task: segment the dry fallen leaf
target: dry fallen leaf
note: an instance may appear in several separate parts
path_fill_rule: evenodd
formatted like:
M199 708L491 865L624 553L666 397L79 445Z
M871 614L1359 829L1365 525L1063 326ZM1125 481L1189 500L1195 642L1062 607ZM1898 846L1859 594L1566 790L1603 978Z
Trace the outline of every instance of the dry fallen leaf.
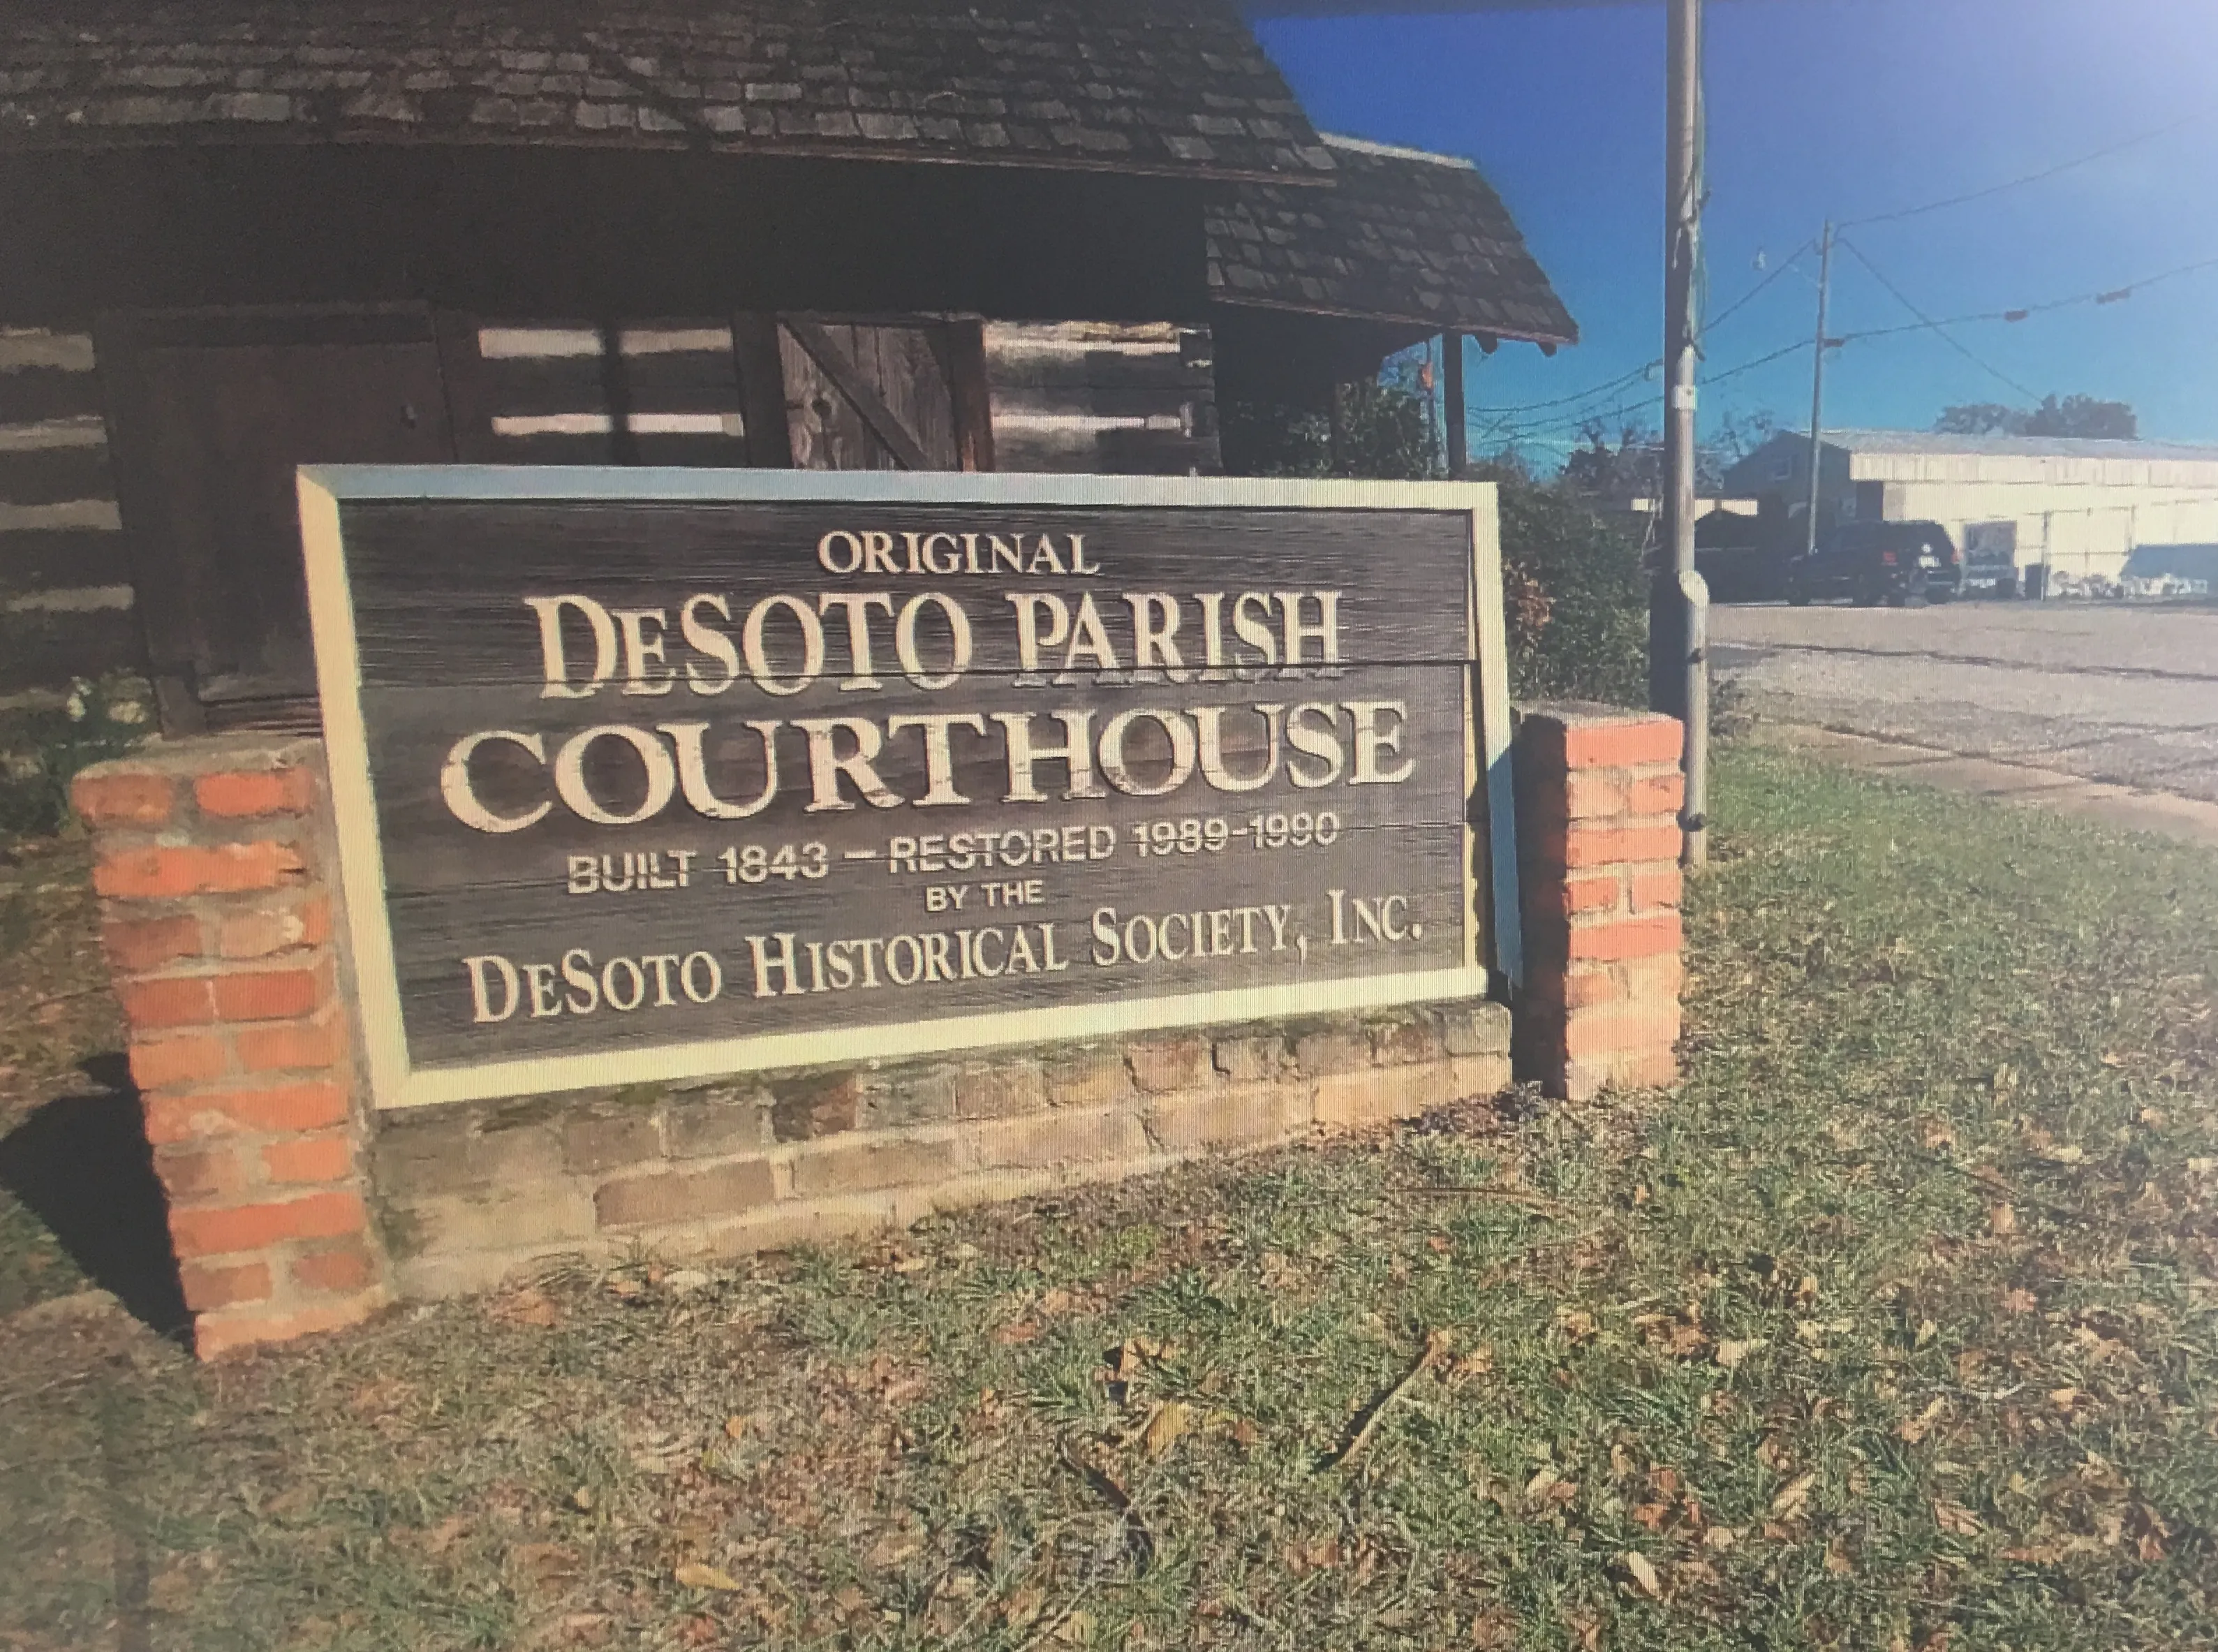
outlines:
M1471 1645L1484 1652L1500 1652L1515 1645L1518 1630L1517 1619L1504 1608L1491 1607L1475 1617L1471 1625L1470 1638Z
M1160 1406L1150 1419L1143 1435L1142 1444L1146 1455L1152 1458L1160 1458L1168 1453L1187 1427L1191 1416L1191 1408L1183 1402L1173 1401Z
M726 1572L699 1562L689 1562L676 1567L673 1575L675 1582L686 1588L728 1593L739 1591L743 1587Z
M2031 1312L2037 1305L2037 1299L2033 1293L2020 1288L2013 1288L2002 1294L2001 1305L2005 1314L2018 1314Z
M728 1417L723 1425L723 1432L727 1438L733 1440L738 1440L745 1435L747 1428L747 1419L745 1415L734 1414Z
M494 1300L487 1307L489 1316L504 1323L542 1328L552 1328L559 1322L560 1315L556 1305L536 1287L530 1287Z
M1746 1340L1721 1340L1715 1346L1714 1357L1718 1365L1727 1369L1735 1369L1751 1353L1764 1345L1760 1339Z
M1661 1582L1652 1563L1638 1551L1627 1550L1620 1557L1626 1570L1640 1590L1652 1599L1660 1599L1662 1595Z
M1897 1436L1906 1443L1915 1444L1924 1439L1934 1423L1944 1412L1946 1406L1945 1399L1935 1398L1917 1418L1905 1419L1896 1429Z
M1044 1605L1045 1591L1042 1586L1033 1583L1023 1586L1010 1593L1000 1609L1004 1622L1009 1628L1020 1630L1028 1627L1038 1618Z
M1989 1208L1988 1221L1990 1233L1996 1237L2005 1237L2016 1232L2017 1221L2014 1208L2007 1202L1998 1202Z
M1784 1520L1798 1514L1807 1500L1817 1477L1814 1471L1806 1471L1791 1481L1775 1496L1769 1506L1769 1513L1775 1519Z
M1932 1506L1936 1523L1943 1531L1967 1537L1976 1537L1985 1530L1983 1523L1970 1511L1960 1505L1945 1500L1936 1500Z

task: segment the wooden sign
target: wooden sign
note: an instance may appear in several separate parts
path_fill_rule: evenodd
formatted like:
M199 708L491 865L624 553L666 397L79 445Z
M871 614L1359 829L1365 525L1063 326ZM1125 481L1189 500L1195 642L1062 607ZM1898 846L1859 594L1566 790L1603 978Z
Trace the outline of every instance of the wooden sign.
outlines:
M333 467L300 472L303 537L348 916L377 1102L397 1106L1482 996L1515 955L1505 668L1491 487L779 471Z

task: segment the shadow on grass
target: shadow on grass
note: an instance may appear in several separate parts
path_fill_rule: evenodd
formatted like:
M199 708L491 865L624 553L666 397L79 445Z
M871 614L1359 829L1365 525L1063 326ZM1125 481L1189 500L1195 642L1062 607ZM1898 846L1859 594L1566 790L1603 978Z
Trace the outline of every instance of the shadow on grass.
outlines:
M115 1295L132 1314L161 1335L181 1339L189 1334L190 1320L169 1233L166 1201L145 1133L140 1102L123 1056L109 1053L88 1059L82 1070L101 1089L96 1093L61 1096L40 1108L0 1141L0 1183L40 1219L92 1282Z

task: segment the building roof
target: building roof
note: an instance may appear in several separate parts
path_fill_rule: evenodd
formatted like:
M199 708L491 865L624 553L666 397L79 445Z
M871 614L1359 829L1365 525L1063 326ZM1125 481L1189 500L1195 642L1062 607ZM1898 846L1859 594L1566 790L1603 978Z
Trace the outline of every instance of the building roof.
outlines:
M2209 462L2218 461L2218 445L2198 445L2160 441L1948 434L1878 429L1847 428L1825 431L1821 438L1827 445L1853 452L1933 456ZM1775 438L1807 444L1807 436Z
M1335 168L1289 88L1226 0L0 0L0 148L300 141L561 144L1147 171L1202 177L1324 182Z
M1413 324L1428 333L1445 327L1556 345L1577 342L1577 326L1531 253L1501 200L1470 160L1328 134L1323 139L1335 164L1335 185L1330 190L1292 189L1271 183L1247 183L1216 198L1206 215L1211 289L1218 301Z

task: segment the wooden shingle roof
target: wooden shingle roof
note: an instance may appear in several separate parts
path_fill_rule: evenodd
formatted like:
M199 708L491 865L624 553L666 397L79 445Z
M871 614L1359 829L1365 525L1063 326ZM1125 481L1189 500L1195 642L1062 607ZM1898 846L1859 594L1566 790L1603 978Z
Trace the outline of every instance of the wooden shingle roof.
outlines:
M1329 179L1335 161L1229 0L644 0L629 4L579 0L0 0L0 148L273 141L557 144L1090 169L1297 183Z
M1329 135L1323 139L1336 164L1331 189L1290 189L1268 183L1245 183L1213 198L1206 217L1210 291L1218 302L1413 325L1425 333L1447 328L1555 345L1577 342L1577 326L1530 252L1498 196L1470 161Z

